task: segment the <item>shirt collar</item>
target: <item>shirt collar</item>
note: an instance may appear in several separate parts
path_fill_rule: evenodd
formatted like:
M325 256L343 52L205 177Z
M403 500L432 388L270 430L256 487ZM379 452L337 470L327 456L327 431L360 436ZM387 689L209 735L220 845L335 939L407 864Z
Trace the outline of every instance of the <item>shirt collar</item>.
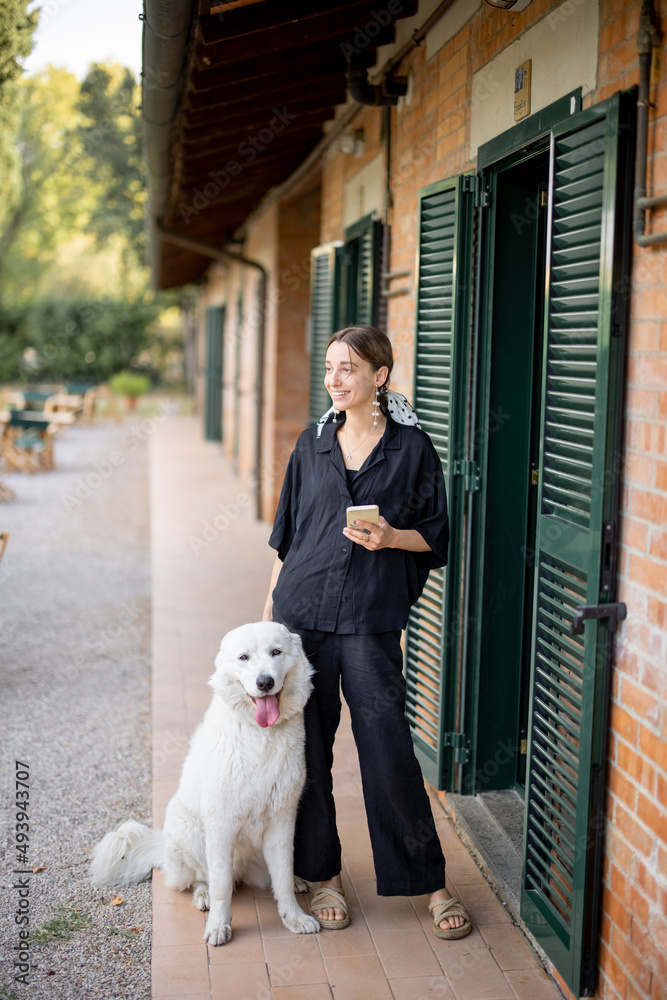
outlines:
M382 438L380 439L381 447L381 451L401 448L401 425L394 421L389 414L386 418L387 423ZM340 426L345 421L338 418L336 425L330 419L323 427L320 437L317 442L317 453L330 452L333 446L336 442L336 433Z

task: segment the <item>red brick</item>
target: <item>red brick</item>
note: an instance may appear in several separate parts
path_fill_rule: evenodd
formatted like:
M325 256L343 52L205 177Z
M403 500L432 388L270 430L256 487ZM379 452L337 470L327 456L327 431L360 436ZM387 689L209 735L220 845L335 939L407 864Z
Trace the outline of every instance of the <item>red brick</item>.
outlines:
M657 946L664 955L667 955L667 920L662 916L654 913L650 919L649 929Z
M619 962L614 952L603 943L600 949L600 968L603 974L606 975L616 990L616 996L620 996L625 997L627 986L627 977L625 971Z
M646 791L654 793L656 785L656 772L654 766L643 756L623 741L619 741L617 752L617 767L631 778Z
M609 826L606 841L606 856L628 875L632 875L634 868L636 857L634 850L626 841L615 827Z
M614 894L613 883L612 885L612 891L603 894L603 910L609 917L613 923L626 936L630 933L631 916L626 907L619 896Z
M639 385L644 387L653 386L658 388L667 385L667 357L655 356L639 356L634 359L636 367L635 378L629 381L635 382ZM665 298L665 305L667 309L667 295Z
M629 384L626 389L626 409L627 413L635 417L643 417L648 419L657 418L658 402L658 393L654 391L648 391L644 388L640 389Z
M607 23L600 32L599 47L601 52L612 48L625 40L627 28L626 16L622 15Z
M648 542L649 530L646 524L628 517L623 517L621 523L621 543L631 548L644 552L648 552Z
M630 492L630 511L631 515L651 522L661 526L667 524L667 498L663 497L658 493L632 488Z
M622 684L622 692L620 700L622 704L640 717L644 722L657 727L660 717L661 701L651 693L644 690L630 679L625 677Z
M667 742L654 734L650 729L645 726L641 726L639 736L639 743L640 749L652 763L667 774Z
M636 744L638 730L637 721L616 702L612 702L610 717L610 728L617 734L632 745Z
M653 844L653 837L638 823L637 819L620 804L617 801L615 812L615 822L619 830L641 856L647 859L651 852Z
M631 433L631 446L634 450L642 452L652 452L662 455L665 449L665 428L663 424L652 421L632 420L630 429Z
M651 972L630 944L618 929L612 925L611 947L614 954L628 974L640 988L647 992L650 988Z
M663 837L667 828L667 812L659 807L653 800L640 792L638 795L637 810L638 819L646 825L659 838Z
M641 311L643 318L648 319L654 318L661 321L667 314L667 288L645 289L641 294Z
M655 479L655 466L656 460L649 456L635 452L630 451L626 452L623 469L623 475L625 480L630 483L650 488L654 485ZM644 393L648 396L651 393Z
M608 790L633 813L635 810L637 791L636 786L630 781L619 768L612 766L609 770L607 780Z

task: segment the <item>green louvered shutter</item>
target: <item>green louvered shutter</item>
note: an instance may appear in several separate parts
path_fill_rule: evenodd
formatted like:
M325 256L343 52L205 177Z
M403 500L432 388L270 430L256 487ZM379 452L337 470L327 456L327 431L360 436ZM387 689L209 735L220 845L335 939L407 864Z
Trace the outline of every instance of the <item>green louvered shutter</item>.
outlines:
M209 441L222 441L222 388L223 366L223 344L225 313L225 306L212 306L206 308L205 321L205 378L204 409L205 439Z
M605 622L586 621L583 635L570 634L576 607L612 601L619 445L620 395L622 381L628 222L626 185L633 172L628 152L632 135L627 94L577 114L552 130L552 166L548 231L543 390L533 648L521 916L576 996L592 994L596 967L597 916L603 804L606 714L610 633Z
M323 245L314 249L311 253L311 304L310 327L310 398L309 415L310 423L316 423L320 416L331 407L331 399L324 386L324 372L326 345L339 324L340 270L340 262L343 246L341 242Z
M371 214L359 220L345 230L345 244L342 256L341 289L341 325L364 325L377 326L379 322L380 309L381 266L382 254L382 223Z
M415 747L425 778L438 789L451 787L455 760L458 646L460 635L460 586L463 496L460 477L455 477L453 455L464 455L462 445L465 439L467 350L470 315L473 196L469 191L471 177L458 177L434 184L420 192L414 386L413 401L423 429L429 434L442 462L449 506L451 538L448 567L430 572L424 592L411 610L405 641L405 674L407 685L407 713Z

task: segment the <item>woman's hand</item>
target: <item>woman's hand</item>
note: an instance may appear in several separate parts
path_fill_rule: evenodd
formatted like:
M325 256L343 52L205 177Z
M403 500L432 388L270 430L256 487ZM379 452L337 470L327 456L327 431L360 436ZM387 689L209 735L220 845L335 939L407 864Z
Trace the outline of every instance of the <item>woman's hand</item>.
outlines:
M359 519L355 521L357 528L344 528L343 533L348 539L369 550L374 551L384 548L396 547L396 540L398 532L380 515L378 525Z

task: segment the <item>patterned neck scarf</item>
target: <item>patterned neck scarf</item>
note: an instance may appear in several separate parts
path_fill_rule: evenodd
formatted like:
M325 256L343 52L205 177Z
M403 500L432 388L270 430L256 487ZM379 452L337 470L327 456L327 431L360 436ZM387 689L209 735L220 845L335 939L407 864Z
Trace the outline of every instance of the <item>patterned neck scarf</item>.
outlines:
M405 396L391 390L387 390L384 398L390 415L395 422L404 425L420 428L420 426L417 415L412 406ZM319 420L317 426L317 438L320 438L323 427L335 412L333 405Z

